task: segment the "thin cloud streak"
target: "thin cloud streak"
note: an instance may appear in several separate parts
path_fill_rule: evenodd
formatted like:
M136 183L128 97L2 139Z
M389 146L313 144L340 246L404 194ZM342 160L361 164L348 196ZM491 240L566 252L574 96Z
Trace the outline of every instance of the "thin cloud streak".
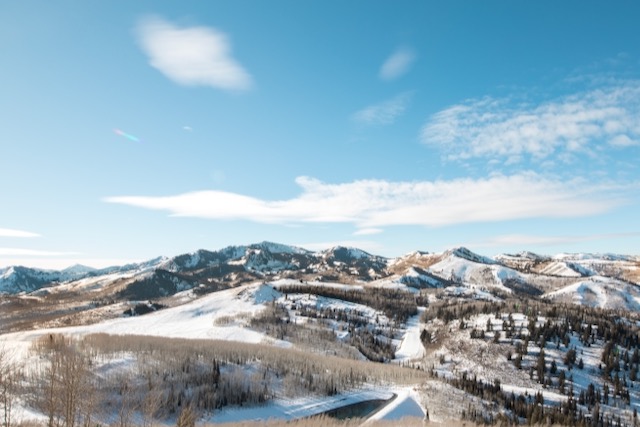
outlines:
M364 228L359 230L358 230L353 233L354 236L365 235L373 235L382 233L385 230L378 228Z
M150 65L178 84L190 86L208 86L228 90L248 90L253 86L253 80L249 73L232 57L230 44L227 35L214 28L208 27L200 27L180 28L159 17L148 17L140 21L137 30L140 46L149 58Z
M395 122L397 118L405 112L411 99L411 93L405 92L389 100L368 106L360 110L353 114L352 118L355 122L366 125L389 125Z
M302 191L297 197L286 200L271 201L225 191L201 191L161 197L139 196L118 196L102 199L106 202L169 212L170 216L204 218L218 220L242 220L272 224L329 223L350 223L363 230L394 225L418 225L436 227L467 223L492 222L529 218L570 218L602 214L623 204L631 190L627 185L594 185L579 179L568 181L557 181L529 172L510 176L498 175L481 179L457 179L449 181L393 182L378 180L364 180L338 184L327 184L308 176L295 179Z
M384 80L394 80L408 72L416 58L415 52L408 48L398 48L392 55L387 58L381 67L379 73L379 77Z
M39 234L27 231L19 230L12 229L0 228L0 237L9 237L24 238L28 238L41 237L41 235Z
M620 233L598 234L586 235L546 236L519 234L512 234L496 236L487 240L475 243L468 243L467 246L484 247L495 247L508 245L524 247L531 246L552 246L565 245L591 241L615 239L636 238L640 236L640 232L630 232L626 233Z
M634 145L640 140L640 81L633 80L576 94L535 105L515 105L508 99L497 99L489 97L481 99L471 99L438 112L429 119L421 131L422 143L441 148L449 160L464 160L472 158L502 158L514 163L520 162L526 157L540 161L556 156L567 156L596 153L598 150L613 146L619 148Z
M26 256L47 257L51 257L71 255L77 255L77 252L66 252L48 251L27 249L17 248L8 248L0 247L0 256Z

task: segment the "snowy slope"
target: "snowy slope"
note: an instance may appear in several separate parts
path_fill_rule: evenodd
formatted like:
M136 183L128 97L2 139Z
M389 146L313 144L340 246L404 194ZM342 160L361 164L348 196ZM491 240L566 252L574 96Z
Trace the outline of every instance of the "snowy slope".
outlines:
M502 254L493 258L504 265L522 272L553 276L568 277L577 277L594 275L594 273L588 269L574 263L567 259L560 257L555 258L536 254L531 252L522 252L515 255Z
M597 275L620 278L637 283L640 283L640 257L636 256L611 254L610 253L602 254L577 253L573 254L564 253L553 256L536 255L530 252L523 252L513 255L506 254L495 256L495 260L504 265L515 269L521 272L561 277L585 277Z
M417 390L410 388L404 388L396 391L397 397L369 419L365 426L372 421L393 421L398 422L404 418L411 417L422 419L424 419L427 412L423 405L421 403L421 398Z
M41 270L18 266L12 266L0 270L0 293L6 293L13 294L23 292L29 292L39 288L53 281L57 281L60 277L59 272L48 270Z
M253 284L229 290L217 292L176 307L161 310L142 316L113 319L92 325L21 332L2 335L3 341L9 343L12 348L27 348L30 343L38 337L50 333L58 333L70 335L83 335L95 333L158 336L177 338L191 338L216 339L254 343L266 342L285 347L291 346L287 342L275 340L262 333L249 329L246 323L249 318L265 308L265 303L279 296L269 285Z
M569 277L580 277L582 274L570 267L567 263L561 262L550 262L538 271L539 275L540 274Z
M420 306L418 314L407 321L407 328L402 338L400 345L396 351L394 362L402 363L408 361L422 358L425 354L425 350L420 337L422 330L420 324L420 318L426 309Z
M396 280L405 285L417 288L441 288L450 284L448 281L436 276L421 268L416 266L410 268Z
M568 302L595 307L611 309L624 309L634 311L640 311L640 287L622 281L600 276L594 276L577 281L570 285L544 295L543 298L558 302Z
M439 261L429 267L429 272L449 281L466 285L472 285L487 288L496 288L506 292L512 292L505 284L507 280L525 281L524 275L510 268L503 266L488 258L473 253L465 248L458 248L453 250L445 252Z

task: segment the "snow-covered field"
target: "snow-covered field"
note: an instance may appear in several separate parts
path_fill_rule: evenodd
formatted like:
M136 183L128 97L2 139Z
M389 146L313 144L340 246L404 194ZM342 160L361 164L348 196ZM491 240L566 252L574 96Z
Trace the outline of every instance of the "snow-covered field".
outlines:
M136 335L175 338L223 340L266 344L288 349L292 346L291 342L276 339L249 327L249 320L264 310L273 301L286 301L284 296L274 289L273 285L286 286L297 282L283 280L272 284L256 283L214 293L198 298L189 290L175 296L175 301L183 301L182 305L164 309L141 316L123 317L89 325L16 332L0 336L0 344L13 349L26 360L34 359L29 351L34 341L48 334L60 334L73 337L78 337L99 333L115 335ZM378 414L378 419L395 419L410 415L425 416L415 392L387 387L381 389L369 388L328 397L288 398L276 398L265 405L242 408L227 408L204 420L216 423L270 418L293 419L311 416L344 406L374 399L390 399L395 394L399 395ZM319 309L336 309L359 313L371 319L378 318L381 323L388 322L384 314L364 305L314 295L290 294L286 299L289 304L310 305ZM406 361L422 357L424 350L420 341L420 311L418 315L410 319L404 332L397 353L398 361ZM42 419L42 415L20 404L16 412L22 420ZM127 368L128 364L136 363L131 359L109 360L108 367L110 371ZM343 284L329 284L328 286L347 289ZM363 288L350 285L348 290ZM294 321L305 321L299 317L293 317ZM316 286L327 286L317 282Z
M253 343L266 343L283 347L290 347L290 343L269 337L263 333L247 328L248 319L265 308L265 303L280 297L272 287L261 284L252 284L241 287L213 293L179 306L157 311L146 315L114 319L91 325L35 330L0 335L0 342L4 342L9 347L26 351L34 340L43 335L57 333L72 336L78 336L99 333L106 333L120 335L144 335L175 338L215 339ZM189 298L189 290L183 297Z

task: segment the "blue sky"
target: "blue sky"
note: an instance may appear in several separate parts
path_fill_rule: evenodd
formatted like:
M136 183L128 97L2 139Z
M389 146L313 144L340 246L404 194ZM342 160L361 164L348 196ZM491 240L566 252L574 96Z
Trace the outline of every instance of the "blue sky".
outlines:
M109 1L0 1L0 200L0 266L16 264L61 268L76 262L96 266L267 240L317 249L342 244L393 257L415 250L438 251L461 245L486 255L527 250L548 254L563 252L640 253L637 214L640 207L640 49L638 27L640 3L634 1L438 2L414 1Z

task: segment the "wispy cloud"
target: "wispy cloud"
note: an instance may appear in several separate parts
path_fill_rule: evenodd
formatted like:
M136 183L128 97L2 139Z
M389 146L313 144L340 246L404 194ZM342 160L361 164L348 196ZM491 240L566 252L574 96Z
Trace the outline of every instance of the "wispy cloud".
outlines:
M139 196L106 197L103 201L168 212L173 216L206 218L220 220L240 219L262 223L286 224L299 223L352 223L362 230L393 225L443 226L463 223L500 221L527 218L567 218L600 214L611 210L625 202L630 192L637 191L637 185L632 189L618 185L594 184L578 179L567 181L554 180L529 172L509 176L497 175L482 179L457 179L448 181L396 182L377 180L364 180L338 184L328 184L309 177L300 177L295 180L303 191L297 197L287 200L271 201L225 191L201 191L161 197Z
M0 256L32 256L47 257L71 255L76 255L76 252L68 252L46 251L29 249L15 248L6 248L0 247Z
M39 234L27 231L19 230L12 229L0 228L0 237L8 237L27 238L40 237L40 235Z
M616 136L610 140L610 144L613 146L618 147L626 147L635 146L640 144L640 138L635 140L632 140L629 136L622 134Z
M361 228L363 229L356 230L353 234L354 236L365 235L370 235L379 234L383 232L384 230L380 228Z
M512 234L496 236L480 242L466 244L470 246L481 247L494 247L507 245L524 247L533 246L550 246L565 245L590 241L631 238L636 238L640 236L640 232L630 232L626 233L593 234L589 235L572 235L550 236L536 235L516 234Z
M180 84L194 86L201 85L230 90L246 90L252 87L253 82L249 73L232 57L230 44L227 35L214 28L208 27L196 27L180 28L159 17L148 17L140 21L137 30L140 45L149 58L151 66L157 69L170 79Z
M368 106L360 110L353 114L352 119L359 123L367 125L388 125L394 123L396 119L404 113L411 99L412 94L409 92L405 92L400 94L389 100L383 102Z
M566 156L593 153L608 146L622 147L634 145L640 140L640 81L631 80L582 92L534 105L524 104L515 104L512 100L491 98L471 99L443 110L431 117L422 129L421 138L425 144L440 147L449 159L462 160L473 158L504 158L516 163L526 157L540 161L555 155Z
M379 73L380 78L384 80L393 80L407 73L416 58L415 52L411 49L404 47L395 50L385 61L381 67Z

